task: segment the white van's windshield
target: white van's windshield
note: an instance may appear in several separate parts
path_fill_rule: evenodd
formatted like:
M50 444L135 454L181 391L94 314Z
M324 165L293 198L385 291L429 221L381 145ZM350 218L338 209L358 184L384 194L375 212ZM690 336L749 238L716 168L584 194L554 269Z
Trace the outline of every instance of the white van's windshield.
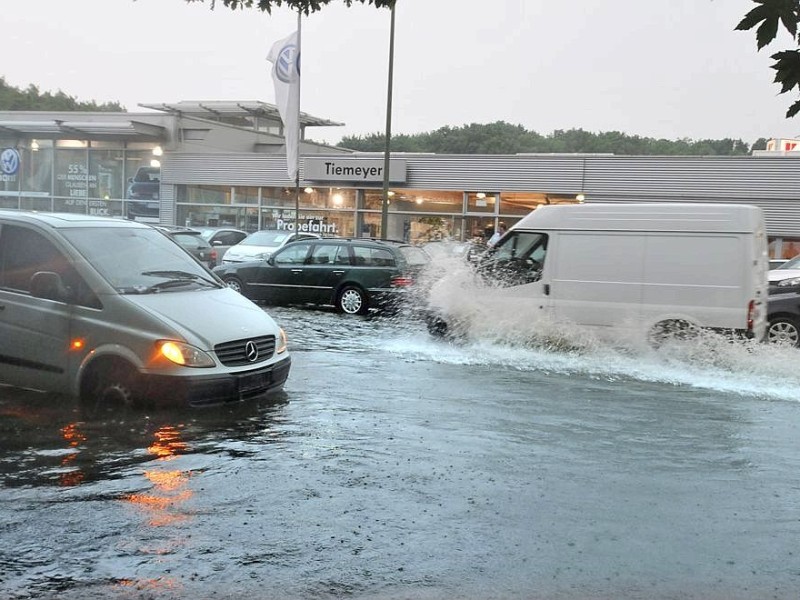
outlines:
M154 293L169 290L183 290L190 286L223 287L221 281L195 261L179 244L155 229L132 227L93 227L68 229L63 230L63 235L100 273L119 293Z

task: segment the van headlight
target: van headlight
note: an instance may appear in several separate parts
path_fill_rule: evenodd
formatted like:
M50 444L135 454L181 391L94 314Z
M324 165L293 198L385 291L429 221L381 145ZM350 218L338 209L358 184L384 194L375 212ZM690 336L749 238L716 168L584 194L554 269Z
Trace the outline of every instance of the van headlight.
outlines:
M777 284L778 287L789 287L800 286L800 277L796 277L794 278L786 279L779 282Z
M283 328L279 328L279 335L277 340L276 349L276 354L280 354L286 352L287 348L288 342L287 336Z
M186 343L170 340L160 340L157 344L159 354L174 363L182 366L203 368L214 367L216 362L206 353L199 349Z

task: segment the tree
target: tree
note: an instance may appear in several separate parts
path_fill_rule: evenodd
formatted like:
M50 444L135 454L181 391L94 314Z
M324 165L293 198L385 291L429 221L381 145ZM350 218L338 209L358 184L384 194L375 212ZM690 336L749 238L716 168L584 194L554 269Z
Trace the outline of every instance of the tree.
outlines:
M213 11L217 2L221 2L225 6L233 10L249 8L254 8L270 14L274 7L280 7L284 5L289 8L303 13L306 15L321 10L325 5L329 4L332 0L208 0ZM355 2L372 5L378 8L390 7L394 4L396 0L343 0L346 6L350 6ZM185 0L188 2L204 2L207 0Z
M505 154L528 153L608 153L618 155L652 155L675 156L699 155L710 156L742 156L750 154L752 149L766 149L766 139L760 139L752 147L740 140L727 139L717 140L697 140L683 139L674 141L626 135L620 132L592 133L581 129L557 130L546 136L527 130L521 126L500 121L489 124L472 124L459 127L446 126L430 132L392 137L392 143L395 151L446 154ZM365 136L344 137L338 145L358 151L379 152L384 146L384 135L376 133Z
M108 102L99 104L93 100L88 102L78 100L60 90L54 94L48 91L42 93L36 85L31 84L24 90L8 84L4 77L0 77L0 110L6 110L21 111L25 110L36 111L80 111L103 112L127 112L118 102Z
M800 45L800 38L798 38L798 24L800 20L800 0L753 0L758 6L749 11L735 29L745 31L756 28L757 49L760 50L770 44L776 37L781 26L791 35L793 40ZM776 71L774 82L781 85L781 93L786 93L797 87L800 92L800 49L788 49L776 53L770 56L776 62L770 67ZM793 117L800 111L800 99L791 105L786 114L787 119Z

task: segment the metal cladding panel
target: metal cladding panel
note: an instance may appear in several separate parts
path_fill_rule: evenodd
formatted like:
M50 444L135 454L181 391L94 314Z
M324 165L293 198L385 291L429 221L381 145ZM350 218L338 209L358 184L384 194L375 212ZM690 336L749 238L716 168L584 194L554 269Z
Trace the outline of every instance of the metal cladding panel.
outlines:
M555 193L575 193L580 187L584 165L582 157L474 155L422 156L403 155L408 167L408 178L406 186L410 188L475 191L545 191Z
M793 199L772 199L754 196L750 198L738 198L734 200L714 199L721 202L756 205L763 210L766 228L770 236L800 237L800 201ZM616 193L612 195L592 194L587 198L587 203L619 203L644 202L675 202L675 197L664 197L633 195ZM679 202L690 203L709 203L709 197L692 197L682 196Z
M162 182L159 192L159 223L168 225L176 223L175 219L176 217L175 186L170 184L163 184Z
M253 186L285 186L294 185L294 181L289 180L287 172L285 155L233 154L214 155L200 154L171 154L168 162L162 165L162 182L174 184L238 185ZM301 161L301 179L302 177L302 159Z
M680 198L689 197L736 200L754 198L797 198L800 190L800 162L792 158L716 157L595 157L587 159L584 192L591 195L606 194Z

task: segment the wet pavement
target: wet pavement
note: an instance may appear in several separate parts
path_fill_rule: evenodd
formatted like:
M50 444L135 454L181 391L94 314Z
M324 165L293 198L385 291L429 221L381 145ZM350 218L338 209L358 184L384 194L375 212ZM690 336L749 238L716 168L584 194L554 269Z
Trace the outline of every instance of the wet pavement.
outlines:
M594 346L528 345L488 339L450 343L432 339L416 320L348 317L323 310L268 309L288 331L294 364L284 394L230 408L127 413L114 420L85 420L73 400L0 387L0 597L12 599L172 598L537 599L794 599L800 586L800 380L797 350L726 346L646 353Z

